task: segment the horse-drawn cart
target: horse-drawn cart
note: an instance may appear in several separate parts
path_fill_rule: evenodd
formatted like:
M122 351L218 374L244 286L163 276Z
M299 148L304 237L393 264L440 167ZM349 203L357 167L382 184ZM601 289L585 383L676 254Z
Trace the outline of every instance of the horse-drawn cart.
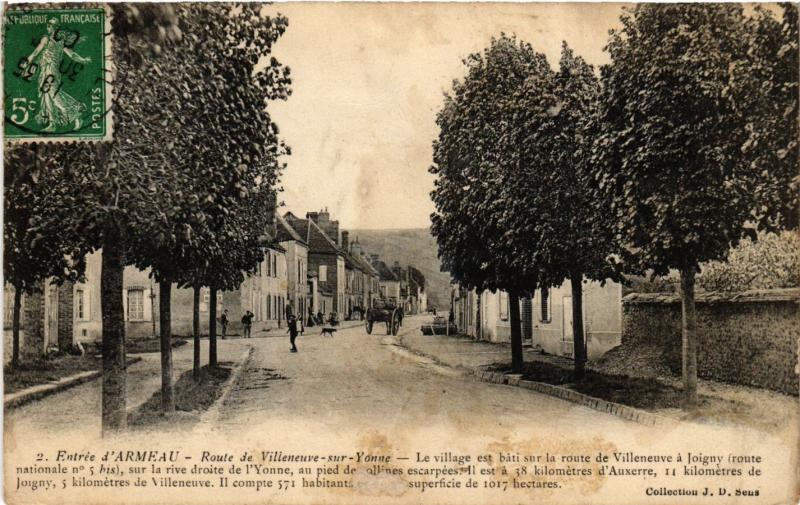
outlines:
M367 334L372 334L373 324L377 322L382 322L386 323L387 333L396 336L402 323L403 316L404 316L402 308L392 299L374 299L373 306L368 309L366 313L366 330Z

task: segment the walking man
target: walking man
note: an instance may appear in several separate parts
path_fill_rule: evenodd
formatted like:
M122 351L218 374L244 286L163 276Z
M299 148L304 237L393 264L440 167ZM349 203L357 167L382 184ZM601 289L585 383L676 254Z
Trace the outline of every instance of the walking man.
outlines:
M245 314L242 317L241 321L243 326L244 334L244 338L251 338L251 332L252 322L254 315L251 311L247 310Z
M293 315L288 318L288 332L290 335L291 350L290 351L294 353L298 352L295 342L296 338L298 334L297 321L296 317Z
M228 321L228 311L229 310L225 309L219 319L221 327L221 338L226 340L226 336L229 319Z

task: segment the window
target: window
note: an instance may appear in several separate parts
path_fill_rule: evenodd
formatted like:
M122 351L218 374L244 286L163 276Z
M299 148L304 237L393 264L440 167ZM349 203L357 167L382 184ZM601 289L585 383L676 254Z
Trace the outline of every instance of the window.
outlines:
M319 268L319 282L327 282L327 266L325 265L320 265Z
M85 292L80 289L75 291L75 299L74 301L76 309L76 318L79 320L85 320L87 315L87 309L85 301Z
M499 315L500 319L504 321L508 320L509 314L509 305L508 294L500 290L499 295Z
M273 265L273 270L272 268L273 273L273 277L278 277L277 266L277 255L273 255L272 257Z
M550 323L551 319L549 288L542 288L540 291L540 303L541 305L540 322Z
M272 318L272 311L271 309L272 297L269 293L267 296L267 320L273 319Z
M128 301L127 305L128 309L128 321L144 321L144 289L130 289L128 292Z

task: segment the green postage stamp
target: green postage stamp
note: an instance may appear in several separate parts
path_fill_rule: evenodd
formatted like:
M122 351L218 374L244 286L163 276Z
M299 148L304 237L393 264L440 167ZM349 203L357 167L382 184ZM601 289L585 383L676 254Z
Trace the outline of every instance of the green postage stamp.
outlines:
M4 11L4 135L6 141L49 142L110 140L113 128L111 113L111 85L112 79L109 12L102 8L36 9L15 9L12 4Z

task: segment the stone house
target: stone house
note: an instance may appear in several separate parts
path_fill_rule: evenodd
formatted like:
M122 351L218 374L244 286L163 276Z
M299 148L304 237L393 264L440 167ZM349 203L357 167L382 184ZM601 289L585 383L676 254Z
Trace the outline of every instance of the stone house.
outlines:
M346 283L345 262L345 253L339 246L323 229L319 222L331 233L339 237L338 221L330 221L327 211L308 213L306 219L301 219L288 212L283 216L286 221L308 245L308 271L316 273L320 298L320 310L327 315L335 311L339 320L343 320L346 315L345 294Z
M380 284L379 285L380 278L378 272L371 263L366 251L361 245L357 239L350 244L350 254L358 261L361 266L361 270L363 289L363 294L362 307L367 308L371 307L374 299L379 296Z
M574 356L571 283L566 282L557 287L537 289L532 298L520 298L520 313L523 341L554 355ZM596 359L612 348L620 344L622 331L622 285L614 282L608 282L603 285L597 282L585 281L583 288L583 319L588 358ZM474 290L465 290L456 286L453 293L452 302L455 321L460 330L477 339L495 342L509 342L511 331L508 294L501 290L495 292L485 291L478 293Z
M373 256L373 266L377 271L379 275L379 294L380 298L388 299L392 299L398 302L402 303L401 292L401 284L400 280L392 269L387 266L385 262L377 259L377 256Z
M308 266L308 244L297 232L280 214L276 213L276 241L286 250L287 286L287 317L290 312L303 318L307 317L309 308L313 306L313 295L309 289Z
M284 326L286 318L285 313L287 302L287 288L288 284L286 251L281 245L273 244L268 250L256 272L247 276L238 290L222 292L223 298L220 308L227 309L230 322L229 331L234 334L242 331L241 318L248 309L254 314L251 332L254 336L259 332L266 331ZM201 321L204 314L201 310Z
M24 298L26 311L23 315L26 333L22 337L22 346L28 346L30 352L40 353L51 347L65 348L72 344L98 342L102 339L101 284L102 250L87 255L83 282L65 283L61 286L47 284L43 292ZM228 308L232 332L238 329L241 316L246 309L255 313L253 332L279 326L285 318L282 314L285 306L287 289L285 251L282 247L273 244L255 274L249 275L238 290L217 293L217 314ZM151 277L149 269L141 270L133 266L125 266L123 273L123 291L122 296L126 338L153 338L159 336L159 286ZM171 325L173 335L192 335L193 289L179 288L174 284L171 293ZM200 333L208 334L210 289L202 288L200 302ZM6 340L11 339L11 332L7 331Z

